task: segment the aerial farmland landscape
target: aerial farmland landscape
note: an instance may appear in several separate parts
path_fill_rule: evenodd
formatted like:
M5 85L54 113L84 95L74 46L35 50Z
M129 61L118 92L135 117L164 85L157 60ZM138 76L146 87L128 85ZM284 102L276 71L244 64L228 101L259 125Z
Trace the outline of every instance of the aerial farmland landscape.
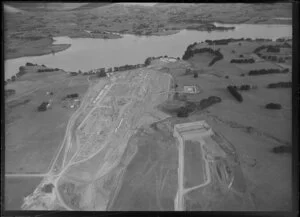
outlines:
M4 211L46 210L59 211L291 211L293 207L292 194L292 62L293 56L292 3L213 3L182 4L168 3L94 3L4 2L4 73L4 145Z

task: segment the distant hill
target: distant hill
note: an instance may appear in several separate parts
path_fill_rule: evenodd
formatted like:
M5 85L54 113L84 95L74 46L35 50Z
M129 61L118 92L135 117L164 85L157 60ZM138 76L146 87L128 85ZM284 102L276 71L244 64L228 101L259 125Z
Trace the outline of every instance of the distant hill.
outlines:
M22 13L23 11L17 8L7 5L4 4L4 12L9 13Z
M91 9L97 7L101 7L110 4L110 3L62 3L35 3L29 2L31 3L23 2L7 2L6 4L10 7L16 8L17 10L32 11L37 11L35 10L42 11L59 11L80 10Z
M94 9L94 8L106 6L111 4L113 3L107 3L103 2L101 3L86 3L86 4L76 8L72 9L73 10L85 10Z

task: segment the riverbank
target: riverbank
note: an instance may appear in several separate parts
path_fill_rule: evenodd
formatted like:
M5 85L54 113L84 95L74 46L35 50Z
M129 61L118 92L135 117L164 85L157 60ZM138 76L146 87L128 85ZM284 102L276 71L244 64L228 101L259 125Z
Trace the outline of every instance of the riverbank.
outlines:
M6 60L18 58L26 56L40 56L49 54L53 53L54 54L63 51L67 49L72 45L70 44L53 44L54 39L50 38L46 38L34 41L30 41L24 42L24 44L19 47L4 52L4 59Z

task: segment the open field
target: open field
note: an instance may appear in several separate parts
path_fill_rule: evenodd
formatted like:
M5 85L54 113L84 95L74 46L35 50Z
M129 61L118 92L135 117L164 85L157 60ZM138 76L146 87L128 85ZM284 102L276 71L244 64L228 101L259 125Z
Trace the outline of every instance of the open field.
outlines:
M23 202L23 198L32 192L38 185L42 179L41 177L12 177L6 177L5 180L5 209L8 210L21 210L21 207Z
M184 146L184 161L185 159L184 165L184 169L185 175L184 173L185 179L184 177L185 182L184 187L186 188L193 187L195 186L203 183L205 179L205 176L203 175L204 171L204 162L202 158L202 154L201 147L200 143L194 141L186 140Z
M57 52L68 48L69 44L57 45L51 45L53 36L85 37L111 39L121 37L111 32L145 35L163 35L176 33L180 30L192 26L204 25L215 22L234 23L290 24L291 20L273 19L279 17L291 17L292 4L199 4L170 4L172 5L157 4L152 7L148 7L135 5L127 6L120 4L90 3L82 6L72 4L68 6L62 3L34 3L30 3L30 6L19 3L7 3L9 10L5 10L5 44L5 59L27 56L47 54L53 51ZM91 31L91 33L84 31L86 30Z
M277 42L242 41L241 44L216 45L224 57L208 67L211 58L205 54L195 54L191 59L168 62L156 59L149 66L112 74L111 78L91 79L86 76L70 76L62 71L37 74L33 69L15 82L7 84L6 89L16 89L16 94L8 97L6 103L6 173L34 173L45 177L33 193L27 196L23 209L39 208L50 209L57 206L67 210L119 210L207 210L219 211L228 210L275 211L291 210L291 153L274 153L273 148L278 146L291 147L291 88L268 88L269 83L290 82L292 78L291 72L250 76L248 72L255 69L278 69L284 67L276 62L263 59L253 52L258 47L265 44L281 44ZM228 84L239 86L246 83L254 87L247 90L238 90L244 100L239 102L227 89ZM74 92L79 93L80 105L72 109L66 102L62 102L63 97ZM184 107L189 103L197 108L185 116L177 117L177 108ZM204 120L202 127L196 128L182 127L177 131L178 124L198 121ZM233 59L239 59L241 54L255 59L256 63L229 63ZM46 111L37 113L36 108L46 99L52 99L51 107ZM202 100L214 96L220 101L200 109ZM53 186L53 192L43 195L38 191L50 182ZM185 86L195 86L199 88L199 93L184 94ZM270 110L265 108L266 103L281 103L281 110ZM187 68L198 71L198 77L185 73ZM290 55L291 50L284 49L276 55ZM197 48L208 47L207 43L200 43ZM53 95L47 94L51 90Z
M48 167L61 144L63 139L67 122L74 110L70 108L64 108L64 104L62 98L68 94L74 93L79 93L81 99L88 88L88 83L86 77L71 77L63 72L53 72L42 73L29 72L15 82L7 84L6 88L12 89L16 89L16 94L7 99L5 112L6 116L6 126L5 130L6 134L5 140L6 148L6 173L44 173L48 171ZM48 101L51 100L51 106L47 111L41 112L37 111L38 106L44 101ZM53 95L47 95L46 92L53 92ZM27 99L26 103L21 104L18 102L23 102Z
M227 45L216 45L216 49L220 48L220 51L225 57L209 68L203 55L196 55L188 61L191 65L187 67L183 60L172 63L164 64L164 70L171 74L177 86L176 90L182 95L183 87L190 85L198 85L203 91L198 94L186 94L186 101L198 102L210 96L217 96L221 98L221 102L205 109L205 110L192 113L189 117L181 119L186 122L201 120L206 120L213 130L222 133L235 148L240 166L235 166L232 160L221 161L217 159L210 164L211 178L211 183L203 188L196 189L186 194L185 198L187 210L275 210L282 211L291 209L291 157L289 153L273 154L272 148L283 145L287 147L291 146L291 88L268 89L268 84L284 81L291 81L292 77L290 72L285 74L270 74L254 76L248 76L247 72L254 69L271 68L279 68L276 63L260 59L258 63L248 64L236 64L230 63L231 59L236 58L240 55L252 55L254 49L264 44L279 44L275 42L246 42L242 41L241 46L236 43L231 43ZM247 91L240 91L244 100L240 103L225 89L229 85L240 85L242 84L256 85L256 89L251 89ZM209 139L205 139L206 151L214 156L225 157L224 152L214 152L217 143ZM282 110L269 110L264 107L269 102L281 103ZM194 78L193 74L185 75L186 68L191 66L195 70L200 70L198 78ZM225 165L229 166L232 172L228 173ZM197 48L208 46L203 43ZM174 100L174 106L181 105ZM167 106L173 105L171 99ZM237 178L230 179L232 175ZM230 52L234 49L235 53ZM228 80L225 76L229 76Z

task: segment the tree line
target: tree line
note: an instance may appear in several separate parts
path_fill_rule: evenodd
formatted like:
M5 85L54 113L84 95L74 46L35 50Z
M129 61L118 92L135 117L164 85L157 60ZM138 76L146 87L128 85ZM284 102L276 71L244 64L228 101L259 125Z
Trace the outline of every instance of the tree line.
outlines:
M242 96L237 90L237 88L231 85L230 84L227 88L230 93L238 100L236 101L242 102L243 101L243 97Z
M38 69L37 72L39 73L44 72L48 72L59 71L59 69L57 68L46 68L44 69Z
M271 88L288 88L292 87L292 82L279 82L277 83L271 83L266 87Z
M208 65L210 66L214 64L216 62L222 59L223 59L223 55L220 51L220 49L216 50L214 50L211 48L205 48L193 49L194 45L195 47L195 42L194 44L188 46L187 49L184 54L182 58L183 60L187 60L192 57L196 54L200 53L204 53L207 52L212 54L215 55L215 56Z
M257 75L272 74L284 73L288 73L289 71L289 69L287 68L282 70L278 69L264 69L254 70L250 70L248 73L248 75L252 76L253 75Z
M248 58L250 59L233 59L229 62L232 63L253 63L256 61L252 58Z

